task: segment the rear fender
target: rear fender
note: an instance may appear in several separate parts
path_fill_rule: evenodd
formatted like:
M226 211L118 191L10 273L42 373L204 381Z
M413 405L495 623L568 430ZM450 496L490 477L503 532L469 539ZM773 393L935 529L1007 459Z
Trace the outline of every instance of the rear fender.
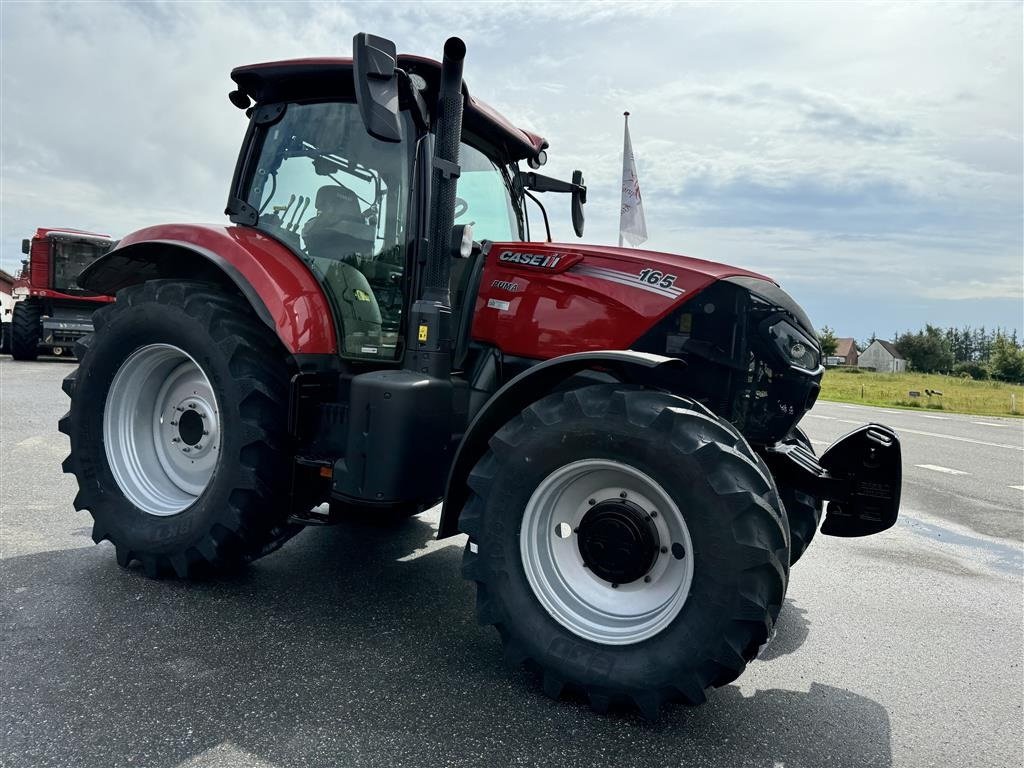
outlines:
M122 239L116 248L89 266L78 283L89 290L112 296L119 289L149 280L174 278L207 280L235 289L247 299L260 320L274 330L291 354L336 354L338 348L331 307L318 281L297 255L284 245L252 228L208 225L161 225L137 231Z
M470 424L457 451L449 474L438 533L438 539L458 534L458 520L468 496L467 479L473 468L486 452L491 436L526 406L549 394L570 377L588 370L599 370L624 383L648 385L675 391L674 385L686 364L680 359L628 350L606 350L565 355L542 362L519 374L502 387L483 407Z

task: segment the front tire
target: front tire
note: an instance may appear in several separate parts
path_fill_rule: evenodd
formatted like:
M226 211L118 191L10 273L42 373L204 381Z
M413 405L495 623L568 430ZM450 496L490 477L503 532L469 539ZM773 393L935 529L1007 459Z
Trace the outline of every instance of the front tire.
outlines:
M2 323L0 326L0 354L10 354L11 350L11 323Z
M93 541L111 540L121 566L138 559L151 577L173 572L183 579L213 568L232 567L272 551L296 530L287 523L290 470L286 423L289 372L284 348L239 296L227 295L217 286L198 282L155 280L121 290L116 301L94 313L94 333L75 344L80 366L63 381L72 406L58 426L70 439L72 449L63 469L75 475L80 489L74 501L75 510L88 509L94 518Z
M567 688L583 692L599 712L615 701L632 701L647 717L655 717L663 701L680 699L692 704L703 702L706 688L732 682L768 639L786 593L789 557L785 515L771 481L740 433L696 403L664 393L618 385L597 385L545 397L500 429L469 478L471 496L460 517L460 528L469 535L462 573L477 584L477 619L498 629L508 661L540 669L545 693L556 698Z
M16 302L13 309L11 327L11 354L13 359L21 361L32 361L37 359L39 352L39 344L41 336L41 308L39 302L31 298L27 298Z

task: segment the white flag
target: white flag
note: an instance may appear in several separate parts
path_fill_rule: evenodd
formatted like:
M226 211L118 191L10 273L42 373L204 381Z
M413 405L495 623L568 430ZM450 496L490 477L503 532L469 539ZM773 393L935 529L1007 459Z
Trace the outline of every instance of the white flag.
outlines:
M626 112L623 158L622 189L621 204L619 245L621 246L624 238L631 245L635 247L647 240L647 233L638 179L628 126L628 112Z

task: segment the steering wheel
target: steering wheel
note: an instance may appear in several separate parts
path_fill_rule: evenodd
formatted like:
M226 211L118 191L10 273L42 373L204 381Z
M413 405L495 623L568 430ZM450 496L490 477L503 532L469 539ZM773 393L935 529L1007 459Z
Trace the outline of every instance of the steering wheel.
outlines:
M467 212L469 207L468 203L463 198L457 197L455 199L455 207L454 218L459 218Z

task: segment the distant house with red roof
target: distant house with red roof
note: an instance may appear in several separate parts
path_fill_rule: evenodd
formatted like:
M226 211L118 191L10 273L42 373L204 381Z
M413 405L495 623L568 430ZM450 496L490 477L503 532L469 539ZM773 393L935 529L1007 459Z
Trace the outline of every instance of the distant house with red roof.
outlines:
M841 365L854 367L858 366L859 352L854 338L838 338L837 345L835 353L829 357L839 357L844 359Z

